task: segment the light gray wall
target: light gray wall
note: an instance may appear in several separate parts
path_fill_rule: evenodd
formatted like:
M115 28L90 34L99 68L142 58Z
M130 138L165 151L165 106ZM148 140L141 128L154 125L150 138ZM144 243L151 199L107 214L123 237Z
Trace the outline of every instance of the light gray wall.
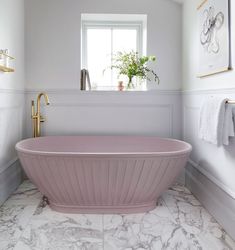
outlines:
M21 170L19 166L14 148L16 142L22 139L24 107L24 84L25 80L24 75L24 0L0 0L0 49L9 49L11 55L16 58L12 64L15 69L15 73L4 73L0 72L0 204L5 200L14 189L16 189L21 181Z
M80 67L80 25L81 13L100 13L123 14L148 14L148 20L147 50L148 54L157 56L156 72L158 72L161 79L161 84L155 88L159 89L170 90L177 90L181 88L182 77L181 56L181 13L181 5L169 0L149 0L145 2L142 0L135 0L128 1L122 0L118 1L110 0L101 0L97 1L89 0L39 0L26 0L26 83L26 87L30 89L40 89L44 88L51 89L79 89Z
M183 129L184 139L192 144L193 150L191 155L190 166L187 170L187 184L209 210L231 235L235 238L235 215L234 211L235 203L235 184L234 180L235 172L235 139L231 139L231 142L229 146L218 147L214 145L201 141L198 137L198 128L200 109L204 99L208 96L221 96L235 100L235 70L228 72L219 74L203 78L197 78L198 38L197 33L197 8L201 2L197 0L186 0L184 4L183 13L183 90L183 118L184 116ZM235 3L231 0L231 27L232 61L234 65L235 53L235 34L234 30L235 24ZM222 204L217 207L216 204ZM227 209L230 213L226 213Z
M197 22L197 8L202 1L200 0L185 0L183 11L183 20L184 18L183 27L183 89L186 90L215 89L234 88L235 76L235 71L233 70L229 72L218 74L211 76L203 78L198 78L195 76L199 73L197 72L198 58L198 45ZM235 35L234 31L235 27L235 4L233 0L231 0L231 37L231 50L232 65L235 61L235 50L234 46L235 42Z
M94 134L98 135L123 134L156 135L167 137L181 138L181 93L177 90L181 89L182 75L182 52L181 48L182 42L182 13L181 4L168 0L150 0L146 2L139 0L124 1L102 0L97 1L87 0L39 0L26 0L26 80L27 96L26 101L28 113L27 118L27 135L31 136L30 107L30 100L41 90L47 90L52 104L43 110L48 120L43 125L43 135L74 134ZM81 13L141 14L147 14L147 54L157 56L156 70L161 78L160 86L155 85L156 90L141 92L79 92L80 66L80 39Z

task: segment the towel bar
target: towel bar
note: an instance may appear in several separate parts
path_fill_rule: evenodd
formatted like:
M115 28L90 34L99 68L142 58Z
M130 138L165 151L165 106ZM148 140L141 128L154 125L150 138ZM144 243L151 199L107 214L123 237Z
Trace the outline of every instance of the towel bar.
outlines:
M235 104L235 101L229 100L225 102L228 104Z

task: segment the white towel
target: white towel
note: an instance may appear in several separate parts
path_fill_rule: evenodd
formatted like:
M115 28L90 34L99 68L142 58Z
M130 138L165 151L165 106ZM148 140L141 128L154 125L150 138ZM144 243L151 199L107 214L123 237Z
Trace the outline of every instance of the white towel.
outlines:
M234 125L232 111L232 107L229 107L229 104L225 104L228 99L219 97L210 97L206 99L201 108L200 114L199 129L199 138L208 142L219 146L223 144L228 145L229 143L229 136L234 136Z
M233 105L227 104L225 108L224 124L223 129L223 144L225 145L229 145L229 137L234 137L235 135L234 127L233 112Z

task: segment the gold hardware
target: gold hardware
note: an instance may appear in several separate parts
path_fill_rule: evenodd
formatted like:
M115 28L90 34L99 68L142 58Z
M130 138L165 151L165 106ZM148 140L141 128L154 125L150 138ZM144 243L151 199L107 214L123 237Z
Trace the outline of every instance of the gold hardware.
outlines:
M15 59L14 57L7 55L9 54L4 53L4 50L0 50L0 59L5 59L3 58L11 60ZM9 65L0 65L0 71L5 72L14 72L14 69L9 67L7 66ZM5 51L7 51L6 49Z
M0 65L0 71L5 72L14 72L14 69L8 67L2 66L4 65Z
M229 100L225 102L228 104L235 104L235 101Z
M198 10L209 0L203 0L201 4L197 7L197 11Z
M32 99L31 106L31 117L33 121L33 137L40 137L41 133L41 122L45 122L45 118L41 115L40 111L41 101L41 97L43 96L45 100L47 106L48 105L50 104L48 95L45 93L43 92L39 94L37 98L37 111L35 114L35 104L33 100Z

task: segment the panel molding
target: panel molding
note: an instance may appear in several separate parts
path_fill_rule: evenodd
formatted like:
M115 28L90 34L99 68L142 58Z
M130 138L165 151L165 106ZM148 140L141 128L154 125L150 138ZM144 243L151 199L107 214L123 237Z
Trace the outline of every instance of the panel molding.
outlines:
M120 104L113 102L103 102L85 103L81 102L77 103L71 103L59 102L55 102L50 104L51 107L93 107L91 108L96 107L108 108L112 107L121 108L129 107L134 108L147 108L151 107L160 108L167 108L173 112L173 104L155 104L157 103L147 104L131 103L120 103ZM42 106L47 106L44 104L42 104Z
M124 92L116 91L81 91L78 89L27 89L25 91L27 103L33 98L35 99L37 94L42 90L48 94L52 104L46 109L44 102L41 102L45 113L50 112L57 112L53 114L57 117L60 112L60 108L78 108L85 109L87 108L90 113L89 109L101 109L98 111L104 114L111 108L115 108L120 115L123 108L128 112L134 111L136 114L136 110L140 109L140 112L145 116L145 109L156 109L156 117L154 110L150 113L151 117L148 117L157 123L157 119L161 119L160 113L164 115L167 120L166 126L168 131L167 134L168 137L175 137L179 139L180 131L179 125L181 120L182 114L180 109L181 103L181 91L177 90L160 90L138 91L122 91ZM27 107L28 117L30 111ZM56 108L55 111L52 109Z
M152 108L156 110L159 109L164 109L165 111L166 116L168 116L169 120L169 124L166 124L166 128L168 125L169 129L169 132L168 130L169 137L173 137L174 131L173 132L174 124L174 105L172 104L143 104L131 103L133 104L127 103L118 104L116 103L109 103L111 102L105 103L98 103L100 102L90 104L78 103L64 103L56 102L51 105L52 109L53 107L58 108L68 108L66 107L75 108L88 108L97 109L102 108L103 110L113 108L121 109L126 108L137 109L141 108L143 109L147 108L148 109ZM59 112L61 111L57 110L53 112Z
M15 111L15 112L19 113L18 119L19 119L18 123L17 121L18 127L18 134L19 138L22 138L22 132L23 130L21 121L20 121L22 114L22 106L18 105L14 105L12 106L1 107L0 105L0 111L7 111L9 110L11 112ZM7 162L0 166L0 174L4 172L9 167L14 164L15 164L15 163L18 159L18 157L15 157L13 158Z
M0 89L0 122L1 136L0 143L3 148L1 151L0 176L0 203L1 205L18 186L21 182L22 178L20 177L22 176L20 164L16 155L14 151L14 144L22 138L23 128L24 104L24 99L25 91L21 89Z
M183 139L185 138L185 134L186 122L186 118L185 120L187 110L191 110L198 111L200 110L200 107L199 106L195 106L183 105L183 125L182 129Z

